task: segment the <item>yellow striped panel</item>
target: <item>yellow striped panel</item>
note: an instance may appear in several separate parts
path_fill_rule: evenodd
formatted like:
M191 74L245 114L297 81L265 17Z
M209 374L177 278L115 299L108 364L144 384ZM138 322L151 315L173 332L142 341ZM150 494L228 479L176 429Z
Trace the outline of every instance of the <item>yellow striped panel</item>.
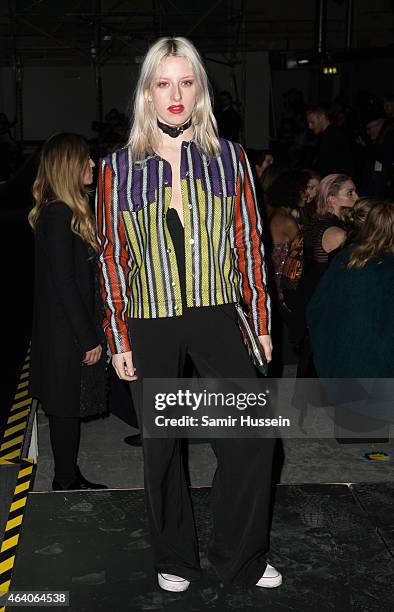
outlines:
M3 459L5 458L0 458L0 465L13 465L13 462Z
M144 306L149 304L149 294L148 289L149 289L147 273L146 264L144 260L140 269L141 282L142 302ZM143 209L137 213L137 218L135 222L138 224L141 236L144 253L147 248L147 238L143 216ZM145 319L150 317L150 306L147 306L146 310L142 312Z
M8 531L19 525L21 525L23 517L22 515L18 515L12 519L8 520L7 525L6 523L5 531Z
M5 582L1 584L0 585L0 592L8 592L10 585L11 580L9 580ZM4 608L3 609L4 611Z
M15 558L15 556L13 556L8 559L7 558L4 562L0 563L0 574L1 574L11 569L12 569Z
M223 304L223 294L220 271L220 267L218 259L219 249L219 243L221 230L223 221L222 218L222 212L221 201L215 196L213 196L213 213L214 217L213 222L213 230L212 234L213 240L213 252L217 254L217 259L216 257L214 262L215 270L215 281L216 285L215 289L216 301L217 304Z
M28 390L25 390L20 392L16 394L15 394L14 398L17 399L21 399L27 396L28 394Z
M225 244L225 258L223 268L223 274L225 281L225 286L227 291L227 295L230 296L232 295L232 290L230 280L230 274L232 266L232 257L229 239L226 239Z
M199 211L200 223L199 221L200 235L201 261L203 262L200 268L202 292L202 306L208 306L210 303L210 296L209 292L210 284L210 266L208 265L204 265L205 261L208 264L209 248L207 226L206 228L207 207L206 196L201 184L201 180L197 180L197 199Z
M12 512L16 510L25 506L27 502L27 497L24 497L12 503L10 508L10 512Z
M16 534L16 535L10 538L3 541L1 548L1 552L3 552L17 545L18 543L19 538L19 534Z
M1 446L1 450L5 450L17 444L19 444L23 442L23 440L24 436L22 435L7 442L2 444Z
M26 423L27 425L26 419L24 422L14 426L14 427L7 429L4 434L4 438L7 437L8 437L13 434L26 428Z
M29 409L26 410L18 413L17 413L9 417L7 421L7 424L9 424L18 420L23 417L27 416L29 413Z
M21 484L16 486L14 495L21 493L23 491L28 490L30 485L30 481L26 481L28 482L21 483Z
M30 366L30 364L29 363L25 363L22 368L22 371L28 370Z
M17 387L17 389L24 389L24 388L28 387L29 383L29 381L22 381L24 382L19 383Z
M17 450L12 452L5 455L4 457L8 459L13 459L20 458L21 449L20 448Z
M155 286L157 293L158 316L166 316L167 307L162 266L161 267L161 262L157 240L151 240L152 264L155 276ZM150 205L149 211L150 223L152 235L157 235L157 203Z
M13 404L11 408L11 411L14 411L18 409L28 405L31 404L32 400L33 399L29 397L29 398L17 403Z
M142 256L146 248L146 236L143 225L144 225L143 218L143 212L141 209L135 217L131 218L131 213L124 211L122 217L130 240L133 245L136 264L139 268L139 272L141 281L141 300L144 307L148 302L148 283L146 273L146 266ZM140 244L135 229L136 225L140 230L140 236L142 244L142 252L140 249ZM149 317L150 312L146 312L143 308L143 318ZM137 295L137 290L133 291L133 285L132 290L133 297ZM136 300L133 300L135 308L137 305Z
M20 376L20 380L23 380L29 377L29 372L22 372L22 374Z
M19 471L18 475L18 479L22 478L28 475L29 474L31 474L33 470L33 466L29 466Z

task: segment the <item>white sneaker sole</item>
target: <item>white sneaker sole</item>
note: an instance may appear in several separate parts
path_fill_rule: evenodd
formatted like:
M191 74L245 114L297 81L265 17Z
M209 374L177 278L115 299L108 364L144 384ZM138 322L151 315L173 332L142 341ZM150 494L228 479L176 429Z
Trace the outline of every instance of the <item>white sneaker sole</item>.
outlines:
M260 579L258 583L256 583L256 586L260 588L275 588L281 585L282 583L282 577L280 574L278 577L274 578L268 578Z
M188 580L182 578L174 575L166 574L166 576L170 576L173 578L167 578L162 574L158 572L158 583L160 587L164 590L171 592L182 592L187 590L190 584Z

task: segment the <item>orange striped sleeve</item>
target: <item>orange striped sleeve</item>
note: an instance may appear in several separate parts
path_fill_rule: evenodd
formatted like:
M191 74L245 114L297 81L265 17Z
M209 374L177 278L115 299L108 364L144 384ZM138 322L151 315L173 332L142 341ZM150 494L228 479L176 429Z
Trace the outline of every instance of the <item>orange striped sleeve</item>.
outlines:
M101 293L105 311L104 328L112 354L126 352L131 350L127 329L127 308L130 297L130 292L127 281L130 271L127 244L123 222L120 214L112 169L103 159L100 164L96 196L96 210L97 232L99 247L99 258Z
M248 160L242 147L241 147L235 200L234 205L235 245L237 253L236 261L240 280L240 293L251 314L256 333L260 335L270 334L270 301L267 289L267 274L262 237L262 223L256 200L253 178Z

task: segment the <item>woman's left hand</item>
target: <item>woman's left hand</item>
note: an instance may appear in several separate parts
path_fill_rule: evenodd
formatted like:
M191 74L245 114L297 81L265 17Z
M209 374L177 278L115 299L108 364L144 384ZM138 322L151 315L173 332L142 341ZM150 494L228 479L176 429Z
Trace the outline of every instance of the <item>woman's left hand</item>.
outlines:
M272 351L273 349L271 337L270 335L261 335L263 336L258 336L258 338L263 349L267 360L267 363L271 362L272 358Z
M86 352L83 360L82 363L86 365L93 365L98 362L101 356L102 350L102 348L100 344L93 349L89 351Z

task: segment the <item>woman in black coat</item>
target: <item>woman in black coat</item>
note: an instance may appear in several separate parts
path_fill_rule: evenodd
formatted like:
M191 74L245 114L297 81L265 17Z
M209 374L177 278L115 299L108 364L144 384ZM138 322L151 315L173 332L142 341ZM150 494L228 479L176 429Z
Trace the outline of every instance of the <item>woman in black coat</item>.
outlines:
M88 481L81 474L77 465L77 460L80 432L81 388L83 381L83 368L91 368L102 359L102 348L96 323L94 278L97 248L94 219L89 205L87 187L93 180L92 169L95 163L90 159L88 145L82 137L74 134L56 134L43 145L37 176L33 186L35 205L29 215L29 221L35 232L35 287L31 355L30 394L38 399L49 418L50 434L55 466L55 472L52 488L58 490L106 487Z

